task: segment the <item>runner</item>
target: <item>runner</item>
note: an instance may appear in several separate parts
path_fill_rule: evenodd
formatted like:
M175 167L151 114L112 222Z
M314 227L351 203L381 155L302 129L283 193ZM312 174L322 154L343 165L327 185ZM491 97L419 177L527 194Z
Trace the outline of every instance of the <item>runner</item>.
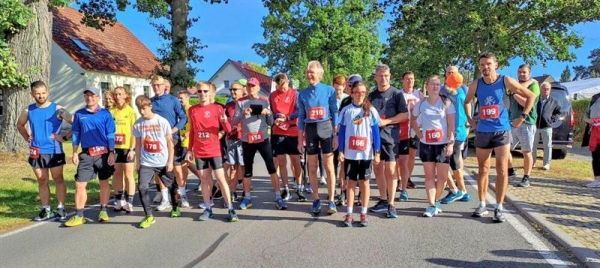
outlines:
M270 96L271 109L276 118L272 130L273 151L277 161L280 175L284 189L282 191L282 198L286 201L291 200L291 195L288 184L287 163L287 159L286 155L289 156L291 163L291 169L297 185L302 185L300 158L300 154L298 150L298 131L297 122L298 114L296 110L297 91L289 87L289 82L288 78L285 74L281 73L275 76L276 91L272 92ZM303 202L307 200L302 191L297 191L298 197L298 201Z
M43 221L56 218L61 221L66 219L66 212L64 207L67 189L63 174L63 169L65 162L65 156L62 145L62 141L68 138L65 136L60 136L60 127L63 120L71 121L71 117L61 106L48 100L49 92L47 87L44 82L39 81L31 83L31 95L34 99L36 103L31 104L21 112L17 122L17 129L21 135L29 144L29 157L28 161L32 168L38 182L38 187L39 197L42 203L42 207L38 215L32 220L37 221ZM52 212L50 202L50 195L49 180L50 174L55 183L56 196L58 205L57 206L56 214ZM29 125L29 132L26 125Z
M155 222L148 193L150 183L156 175L167 187L172 200L174 200L176 191L173 170L174 144L170 124L167 120L153 112L151 100L145 94L137 97L135 102L139 112L142 116L135 122L133 131L136 141L136 151L139 152L136 156L136 169L138 172L138 182L139 196L146 216L139 224L139 228L146 228ZM175 202L171 212L171 217L180 217L180 211Z
M190 170L200 181L200 174L195 165L190 162L186 160L187 161L182 162L182 172L181 181L177 182L179 186L178 191L180 198L180 207L186 208L190 208L189 202L187 196L187 182ZM190 99L190 95L187 90L183 90L177 93L178 98L184 109L188 118L189 118ZM189 146L189 140L190 124L189 119L184 126L184 128L180 130L181 142L182 147L187 153L187 149Z
M191 107L189 111L190 119L190 143L186 158L190 162L193 156L196 160L196 165L200 173L201 184L205 204L211 203L210 198L211 189L208 181L212 181L212 173L209 166L215 171L218 185L222 193L229 212L229 219L232 223L238 221L238 218L233 207L229 189L225 176L222 164L223 163L219 133L221 127L227 132L231 131L231 126L228 121L223 108L217 104L211 103L211 91L209 82L201 81L197 86L200 97L200 103ZM209 205L198 219L200 221L206 221L214 216L212 209Z
M408 194L407 189L415 187L410 178L411 177L418 148L419 140L415 131L411 129L410 119L399 124L399 149L397 161L398 168L396 171L400 178L400 189L399 201L408 201ZM414 106L424 98L423 94L417 89L414 88L415 78L413 72L407 70L403 75L402 81L403 87L402 93L406 102L406 105L410 115Z
M373 167L380 196L379 202L368 210L375 212L387 212L387 218L397 218L397 215L394 204L394 197L397 186L397 180L395 176L396 170L396 159L399 152L399 146L397 137L399 137L399 131L398 124L408 119L408 112L405 99L399 90L390 85L391 75L389 66L382 64L376 67L375 74L375 79L377 83L377 89L372 91L367 97L377 111L381 119L379 122L381 143L381 162Z
M247 82L246 88L248 95L240 99L237 103L235 116L233 120L233 125L237 125L241 123L243 155L244 169L244 179L243 183L244 197L240 204L239 208L244 210L252 207L250 191L252 181L254 157L258 151L265 162L269 175L270 174L271 183L275 191L276 207L281 210L287 209L287 205L282 198L278 179L276 169L274 165L271 144L267 134L267 126L273 125L273 117L269 107L268 99L259 96L260 86L258 79L251 77Z
M119 211L123 210L129 213L133 211L133 203L135 191L134 169L135 147L135 138L133 135L133 127L137 116L134 109L131 106L131 94L123 87L118 87L114 89L115 104L110 111L115 120L116 129L115 136L115 172L113 176L113 188L116 193L114 203L114 211Z
M108 180L114 172L115 154L115 123L114 119L108 110L101 108L98 104L100 100L100 91L95 88L89 88L83 91L86 107L75 112L72 127L72 137L73 153L72 160L73 164L77 165L77 172L75 176L75 204L76 214L67 221L64 225L68 227L83 225L86 221L83 214L87 199L87 182L93 179L97 176L100 182L100 211L98 217L98 222L106 222L110 220L106 209L109 201L110 193L110 186ZM77 154L80 144L82 151Z
M330 86L319 83L323 77L323 68L320 62L316 61L309 61L307 69L306 76L309 86L298 94L298 101L297 106L299 114L298 137L298 151L305 152L303 142L306 141L306 150L308 161L309 180L311 185L318 185L317 173L318 159L319 152L323 153L328 182L327 186L329 203L328 208L328 213L333 214L337 212L337 208L334 201L335 181L335 176L333 168L333 150L337 149L337 140L333 137L337 132L337 111L335 90ZM321 210L321 203L317 187L312 194L314 200L312 206L311 213L318 215Z
M426 82L426 88L428 95L425 99L419 102L413 109L411 117L411 127L416 133L420 140L419 151L419 156L423 164L425 176L425 188L429 205L423 214L426 217L431 217L443 211L439 200L442 194L448 177L449 163L454 147L455 115L455 111L454 106L449 99L440 95L441 82L439 77L434 75L429 78Z
M344 174L341 168L338 172L339 160L339 148L334 151L333 159L334 165L334 170L336 175L338 175L340 188L340 193L338 196L336 193L336 205L346 205L346 193L345 191L346 187L344 178ZM339 74L334 77L333 82L333 86L336 92L336 108L341 111L340 107L343 100L349 97L349 95L345 93L347 84L346 79L343 75Z
M230 192L232 193L232 199L237 201L238 197L236 190L238 182L243 180L244 165L243 158L241 135L242 135L241 128L241 124L236 125L232 125L232 131L228 132L226 136L227 159L229 170L226 174L228 174ZM244 86L238 81L236 81L231 84L230 93L233 100L225 105L226 114L229 120L230 124L232 124L238 100L242 98L244 94Z
M479 68L483 76L470 84L464 106L470 125L476 125L476 135L474 143L478 162L478 176L477 180L480 205L473 213L473 217L481 217L487 214L486 201L489 178L490 159L492 151L494 151L496 160L496 201L493 222L505 222L505 217L502 210L508 184L507 170L509 149L509 141L508 134L512 127L519 127L525 120L532 108L535 100L533 93L521 85L511 77L501 75L496 72L498 65L495 55L491 53L484 53L479 58ZM526 104L522 115L511 122L508 116L508 111L503 102L503 97L507 90L526 98ZM476 97L480 107L479 120L475 121L471 114L471 101Z
M343 226L348 227L352 227L353 220L352 216L353 212L354 194L357 182L358 182L362 197L360 217L360 227L367 227L369 224L367 216L367 205L370 197L369 180L371 173L371 160L376 166L380 160L379 116L376 110L366 98L368 87L364 82L358 82L354 84L352 91L352 105L348 105L341 111L340 116L338 143L340 145L339 150L339 160L344 163L346 170L345 174L348 180L348 198L347 213L344 218Z
M345 107L352 103L352 87L354 84L362 81L362 77L358 74L353 74L348 77L345 89L348 96L343 99L338 106L338 111L342 112L340 111ZM340 163L339 176L340 180L344 182L344 187L340 186L342 193L340 196L340 200L337 201L337 205L342 205L342 201L345 202L342 198L347 199L347 195L346 190L347 188L345 184L347 182L345 178L345 168L344 163ZM358 193L358 198L355 198L357 206L362 206L360 199L360 190Z

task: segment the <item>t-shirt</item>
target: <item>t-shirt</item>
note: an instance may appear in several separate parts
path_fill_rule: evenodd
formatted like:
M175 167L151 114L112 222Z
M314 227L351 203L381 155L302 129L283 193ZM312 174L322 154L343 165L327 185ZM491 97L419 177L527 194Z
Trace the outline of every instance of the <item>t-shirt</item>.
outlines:
M377 89L369 93L368 99L377 111L381 119L386 119L391 118L401 113L407 113L408 111L404 97L396 87L391 87L386 90L387 91L381 92ZM387 144L393 144L398 142L399 132L398 124L390 124L381 129L381 142Z
M341 111L339 119L341 126L345 126L345 131L344 136L345 140L344 145L344 156L346 159L357 160L369 160L373 159L373 143L372 126L379 124L380 118L375 108L371 107L369 117L365 117L362 106L348 105Z
M181 147L183 148L187 148L189 145L189 136L190 126L189 113L190 105L186 105L188 106L184 106L184 108L186 115L188 119L186 122L186 123L183 128L179 131L182 138Z
M423 136L421 142L432 145L439 144L445 144L448 142L447 115L450 114L455 114L455 109L453 104L448 100L449 104L447 108L444 107L444 103L441 98L433 105L428 102L426 98L413 108L413 115L419 118L418 122L420 122L421 129Z
M229 122L232 126L232 131L228 132L226 135L226 139L229 140L240 140L242 135L241 130L241 123L236 124L238 125L233 125L233 119L235 115L236 109L236 100L229 102L225 105L225 111L228 118Z
M274 120L277 119L279 114L283 114L286 118L290 118L296 111L297 91L291 88L284 92L277 90L271 93L270 98L271 111L273 112ZM297 118L293 118L285 121L285 122L278 126L274 124L271 130L273 135L281 135L286 136L297 137L298 135Z
M451 100L454 105L456 111L455 120L455 140L460 141L466 141L467 135L467 129L466 125L467 123L467 119L466 112L464 108L464 104L466 97L466 93L463 87L457 89L455 94L451 94L447 92L447 97Z
M537 81L535 81L527 88L534 93L535 99L533 107L530 112L528 118L523 122L531 125L536 125L538 115L536 107L539 100L539 96L540 92L539 85ZM509 99L510 103L509 110L509 118L512 120L520 117L523 111L524 107L520 105L512 95Z
M409 120L404 121L399 124L399 140L408 140L411 136L415 136L417 134L410 128L410 120L412 111L414 107L420 100L421 94L418 89L413 89L413 91L409 93L403 90L401 90L405 100L408 111L408 116Z
M198 104L191 107L189 111L190 127L190 145L187 150L193 152L195 158L202 158L221 157L221 145L218 135L221 126L227 132L231 131L231 127L228 121L221 122L220 118L225 112L223 106L216 104L210 104L203 106Z
M349 97L349 95L345 93L342 93L341 98L337 99L337 95L336 98L336 104L339 112L340 110L341 112L342 107L341 106L343 100L347 97Z
M114 107L109 110L115 121L116 130L115 135L115 148L120 149L131 149L132 147L131 139L134 138L132 129L137 117L134 109L130 105L126 105L121 109Z
M262 97L256 98L247 97L240 98L236 103L236 112L233 121L233 125L241 124L242 128L237 130L242 132L241 140L244 142L259 142L267 138L267 127L273 125L273 112L267 116L263 115L245 115L244 112L247 108L250 108L254 105L262 106L262 109L270 107L269 103L267 99Z
M141 149L140 156L140 165L150 167L163 167L167 166L169 154L168 153L167 135L172 135L170 124L166 119L157 114L156 113L152 119L145 119L141 117L136 120L133 129L133 133L136 138L140 138L140 145Z

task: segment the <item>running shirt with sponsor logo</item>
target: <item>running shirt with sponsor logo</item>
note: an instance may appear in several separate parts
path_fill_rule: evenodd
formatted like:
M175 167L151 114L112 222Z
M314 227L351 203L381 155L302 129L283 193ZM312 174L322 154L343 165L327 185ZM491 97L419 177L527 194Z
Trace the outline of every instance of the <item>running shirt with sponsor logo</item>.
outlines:
M189 109L190 129L190 143L187 150L192 152L195 158L203 158L222 157L221 146L218 133L221 127L227 132L231 131L231 124L227 121L221 122L220 118L225 112L223 106L216 104L209 104L205 106L198 104L193 106Z
M145 119L142 117L138 118L135 123L133 129L133 135L137 138L141 139L140 165L150 167L163 167L167 166L168 160L168 149L167 136L172 135L170 123L164 118L157 114L156 113L152 119Z
M372 105L377 111L381 119L389 119L401 113L407 113L408 111L404 97L396 87L391 87L382 93L377 89L368 94L368 98ZM382 128L380 133L382 144L391 144L398 143L399 131L398 124L390 124Z
M373 160L373 134L372 127L378 125L380 120L379 114L374 107L371 107L370 112L370 116L365 117L363 107L350 104L342 109L339 120L341 125L345 131L343 134L345 139L344 146L344 158L352 160Z
M399 140L407 140L411 137L417 134L411 129L410 124L410 120L412 111L415 106L420 100L421 95L419 89L413 89L413 91L409 93L403 90L401 91L404 97L408 111L409 115L408 116L409 120L404 121L399 124Z
M272 134L277 135L296 137L298 136L298 128L297 126L298 122L296 110L296 102L298 94L296 90L290 88L285 92L278 90L271 93L270 98L271 110L274 116L274 119L277 119L280 114L289 119L280 125L273 125L272 130Z
M30 155L35 156L41 154L62 154L63 152L62 143L59 142L51 138L52 134L60 135L60 127L63 120L58 118L58 105L55 103L51 103L46 107L39 107L35 104L29 105L27 109L27 116L31 135L33 139L30 143Z
M482 78L477 79L476 95L479 106L479 116L476 130L479 132L485 132L490 133L502 131L508 131L512 129L510 124L508 110L505 105L503 99L505 95L506 89L504 82L505 76L503 75L499 75L496 81L490 84L486 84Z
M83 108L75 112L73 119L72 130L72 145L77 146L81 144L81 148L92 148L103 151L113 150L115 147L115 122L113 117L108 110L97 106L95 110L90 110L86 108Z
M188 119L186 123L183 128L179 131L182 138L181 141L181 147L183 148L187 148L189 145L189 136L190 126L189 113L189 109L192 107L189 105L183 105L185 112Z
M135 111L130 105L126 105L121 109L114 107L109 110L113 117L115 121L116 130L115 133L115 148L120 149L128 149L132 148L131 140L133 137L133 132L132 128L136 120L137 116Z
M428 102L426 97L419 104L414 107L412 114L413 116L418 117L418 122L420 122L421 129L423 136L420 141L428 145L444 144L448 143L447 114L455 114L455 108L451 101L448 100L448 107L445 109L443 99L439 98L437 102L433 105Z

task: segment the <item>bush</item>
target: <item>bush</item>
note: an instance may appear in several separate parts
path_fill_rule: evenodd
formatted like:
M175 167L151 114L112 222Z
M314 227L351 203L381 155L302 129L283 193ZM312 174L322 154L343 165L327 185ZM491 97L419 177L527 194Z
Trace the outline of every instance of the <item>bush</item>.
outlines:
M225 105L226 103L229 98L230 97L224 96L215 96L215 102Z
M583 99L577 100L572 101L572 107L575 114L575 119L574 135L573 139L575 144L581 143L583 138L583 134L586 126L586 122L584 120L584 115L590 103L591 99Z

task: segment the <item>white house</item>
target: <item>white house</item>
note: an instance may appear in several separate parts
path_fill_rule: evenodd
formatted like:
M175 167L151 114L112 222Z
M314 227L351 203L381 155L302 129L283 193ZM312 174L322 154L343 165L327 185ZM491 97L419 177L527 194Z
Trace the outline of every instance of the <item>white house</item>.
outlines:
M260 83L261 90L260 95L267 97L276 89L276 85L269 76L260 73L255 71L249 66L239 61L235 61L228 59L216 72L208 81L216 85L217 91L217 95L230 95L229 92L230 85L235 81L242 79L248 79L251 77L257 78Z
M102 31L80 24L83 15L73 8L66 7L53 9L53 37L50 82L51 100L66 107L71 112L84 107L83 94L84 89L88 87L95 87L102 90L113 89L119 85L130 89L132 93L132 100L139 95L145 94L150 97L153 95L149 78L160 64L155 55L124 26L118 22L113 26L108 26Z

